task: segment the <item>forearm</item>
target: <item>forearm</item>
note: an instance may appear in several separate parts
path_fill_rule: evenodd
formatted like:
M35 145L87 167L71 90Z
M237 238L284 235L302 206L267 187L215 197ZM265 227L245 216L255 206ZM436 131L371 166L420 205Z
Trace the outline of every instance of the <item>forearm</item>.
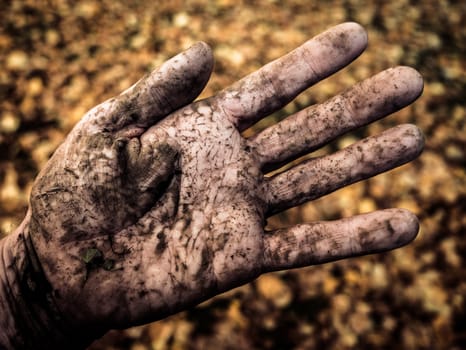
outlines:
M55 295L43 272L32 243L27 218L15 232L0 241L0 349L30 349L83 348L89 343L75 342L76 338L71 335L66 321L62 317L55 304Z

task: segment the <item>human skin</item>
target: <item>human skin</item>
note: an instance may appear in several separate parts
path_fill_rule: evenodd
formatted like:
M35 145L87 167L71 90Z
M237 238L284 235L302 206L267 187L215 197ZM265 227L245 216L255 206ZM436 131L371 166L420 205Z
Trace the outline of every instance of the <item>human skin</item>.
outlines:
M348 64L362 52L368 43L365 31L356 23L345 23L324 32L293 51L209 98L193 102L208 81L213 65L212 52L206 44L199 43L177 56L121 94L90 110L71 132L35 180L26 217L20 227L0 243L0 348L12 349L35 348L83 348L110 329L128 327L153 321L185 309L227 290L251 281L265 272L304 266L397 248L413 240L418 232L418 221L414 215L403 209L389 209L329 222L306 223L273 231L264 231L266 217L413 160L423 149L423 135L414 125L401 125L360 141L333 154L310 159L272 177L264 174L305 153L318 149L343 133L381 118L413 102L422 92L422 78L413 68L399 67L386 70L319 105L309 107L247 139L240 133L257 121L287 104L302 91Z

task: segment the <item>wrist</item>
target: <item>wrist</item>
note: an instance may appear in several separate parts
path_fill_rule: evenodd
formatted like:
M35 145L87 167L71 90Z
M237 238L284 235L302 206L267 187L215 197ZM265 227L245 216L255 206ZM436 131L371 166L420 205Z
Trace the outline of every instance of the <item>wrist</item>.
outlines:
M13 349L36 349L45 348L49 349L62 348L83 348L91 342L82 342L83 337L79 338L80 342L75 342L76 339L56 305L54 291L43 271L32 241L28 216L17 229L0 242L0 309L0 348Z

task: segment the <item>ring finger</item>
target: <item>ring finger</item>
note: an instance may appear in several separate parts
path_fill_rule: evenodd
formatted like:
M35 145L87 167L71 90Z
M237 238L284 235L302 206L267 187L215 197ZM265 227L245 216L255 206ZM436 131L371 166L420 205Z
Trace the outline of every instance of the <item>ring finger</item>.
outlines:
M414 125L405 124L390 129L378 135L367 138L328 156L308 160L284 172L274 176L267 180L267 201L269 205L268 216L289 208L320 197L347 185L370 177L401 165L417 157L423 149L424 141L421 131Z

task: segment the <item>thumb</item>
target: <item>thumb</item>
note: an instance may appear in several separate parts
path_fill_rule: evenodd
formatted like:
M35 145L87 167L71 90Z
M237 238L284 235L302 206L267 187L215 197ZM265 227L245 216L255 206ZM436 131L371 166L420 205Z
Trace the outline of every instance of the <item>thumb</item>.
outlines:
M202 91L209 79L213 68L213 56L210 48L206 43L200 42L183 52L166 61L163 65L144 77L131 87L116 97L110 99L89 111L82 122L88 126L91 132L99 132L103 131L116 132L128 127L134 127L140 129L146 129L174 111L192 102Z

